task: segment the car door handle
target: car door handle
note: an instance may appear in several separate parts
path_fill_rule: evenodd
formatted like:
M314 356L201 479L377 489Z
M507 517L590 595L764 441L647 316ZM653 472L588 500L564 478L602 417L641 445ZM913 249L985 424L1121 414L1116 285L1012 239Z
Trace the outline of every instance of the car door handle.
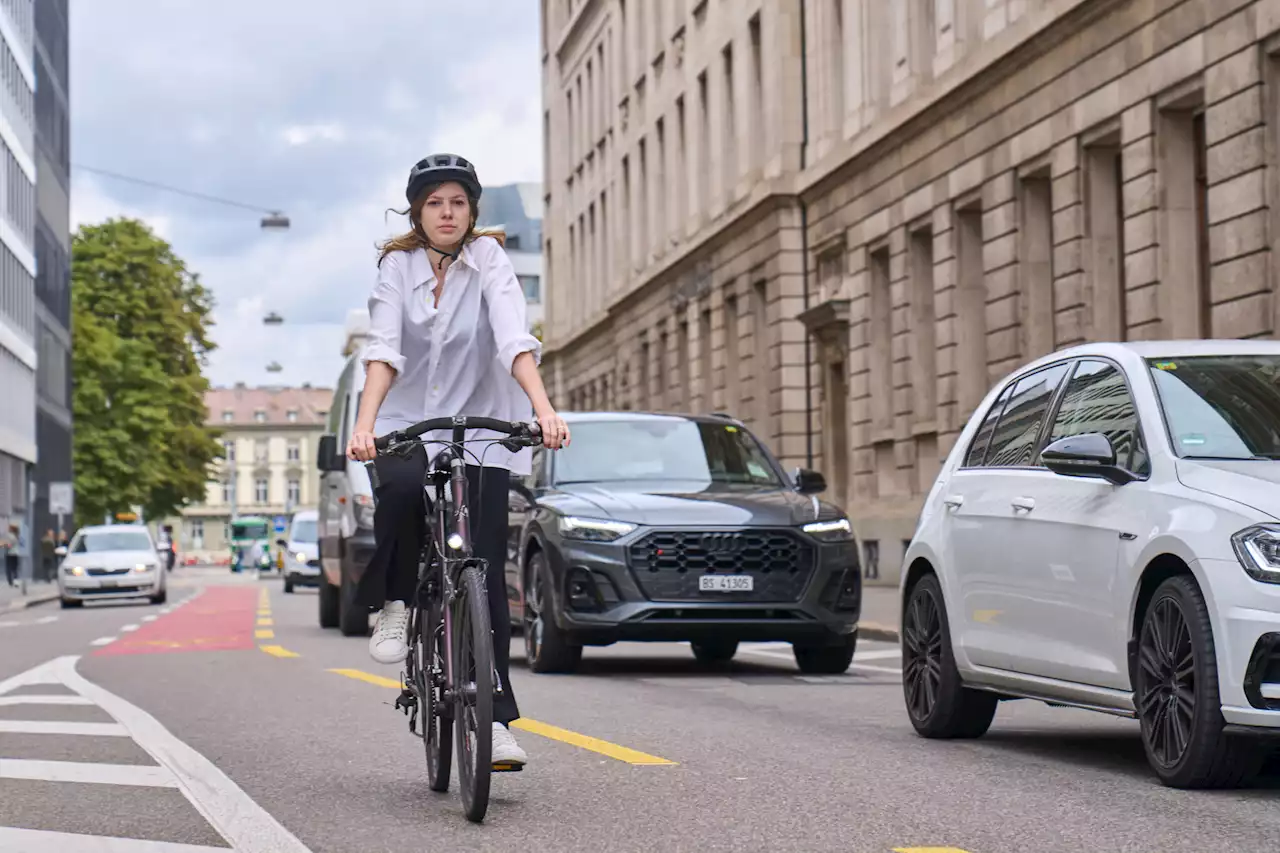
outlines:
M1011 500L1011 505L1015 510L1019 510L1029 512L1033 510L1035 506L1035 499L1027 497L1016 497Z
M954 509L960 508L964 502L964 496L952 495L944 498L944 504L948 507Z

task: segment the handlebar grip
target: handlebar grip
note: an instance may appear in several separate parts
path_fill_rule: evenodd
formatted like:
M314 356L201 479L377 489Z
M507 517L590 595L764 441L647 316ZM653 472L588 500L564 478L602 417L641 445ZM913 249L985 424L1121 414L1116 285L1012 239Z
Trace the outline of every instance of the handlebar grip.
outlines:
M366 469L373 489L376 492L380 486L380 481L377 470L376 464L372 461L364 463Z
M398 433L394 432L383 436L375 438L374 445L375 445L375 449L381 451L387 449L391 442L397 437Z

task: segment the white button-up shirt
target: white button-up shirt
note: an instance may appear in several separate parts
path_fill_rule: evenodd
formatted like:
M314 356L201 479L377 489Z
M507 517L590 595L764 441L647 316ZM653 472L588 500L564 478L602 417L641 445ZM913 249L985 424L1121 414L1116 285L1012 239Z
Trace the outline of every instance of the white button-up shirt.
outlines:
M506 252L493 237L480 237L468 244L446 272L438 309L434 304L435 275L426 249L392 252L383 260L369 301L370 331L362 359L366 369L370 361L385 361L397 373L377 416L374 434L382 435L432 417L463 415L490 417L510 421L527 421L533 419L532 404L510 371L517 355L528 350L541 363L541 343L529 331L524 294ZM518 475L529 474L532 450L526 447L514 454L498 444L475 443L466 445L466 462L505 468ZM504 437L500 433L484 430L467 430L467 439ZM451 429L425 434L423 439L450 441ZM445 445L427 445L429 457Z

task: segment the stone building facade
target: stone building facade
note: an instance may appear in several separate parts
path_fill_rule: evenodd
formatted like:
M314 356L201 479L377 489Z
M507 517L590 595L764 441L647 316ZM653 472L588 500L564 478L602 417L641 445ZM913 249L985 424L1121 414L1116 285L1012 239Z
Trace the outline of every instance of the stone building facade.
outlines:
M990 385L1025 360L1086 340L1273 336L1280 327L1272 246L1280 235L1269 206L1275 193L1280 70L1280 0L544 0L544 88L547 161L547 365L560 406L728 411L744 418L790 464L821 468L858 527L872 581L893 582L923 497L961 428Z

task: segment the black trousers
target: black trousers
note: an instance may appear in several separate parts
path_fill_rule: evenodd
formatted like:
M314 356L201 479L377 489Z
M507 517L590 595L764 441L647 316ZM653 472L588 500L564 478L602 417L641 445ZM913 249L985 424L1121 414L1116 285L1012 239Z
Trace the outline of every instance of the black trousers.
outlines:
M379 610L386 601L412 601L417 586L419 557L429 532L423 486L428 452L420 446L409 457L379 456L376 461L379 482L374 520L376 549L356 591L360 604ZM467 465L468 496L473 552L488 563L486 583L496 667L504 692L494 700L494 721L506 724L520 717L509 673L511 630L506 578L509 471L502 468ZM440 447L431 445L433 456Z

